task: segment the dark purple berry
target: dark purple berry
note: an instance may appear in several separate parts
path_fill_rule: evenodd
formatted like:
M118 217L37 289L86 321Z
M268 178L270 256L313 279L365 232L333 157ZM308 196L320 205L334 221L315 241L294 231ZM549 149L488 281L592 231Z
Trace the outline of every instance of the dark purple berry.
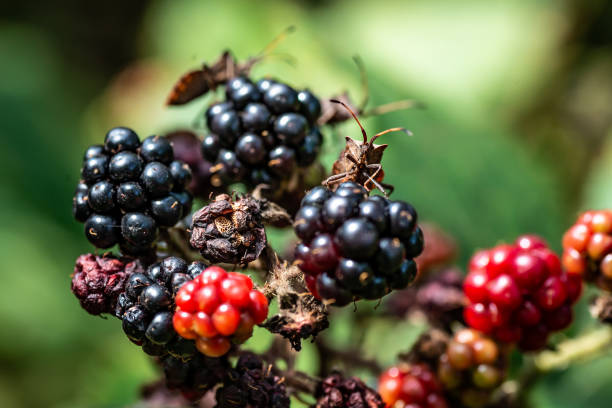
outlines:
M267 169L263 168L256 168L251 170L250 177L251 184L255 186L262 184L267 185L271 187L275 187L278 182L278 178L274 177Z
M154 283L155 284L150 285L143 289L138 299L139 304L141 304L145 310L151 312L155 312L169 307L171 303L171 294L165 288L158 284Z
M284 84L276 83L271 85L263 95L263 99L265 103L274 113L279 114L291 111L295 111L298 104L297 93L294 89Z
M142 170L142 161L138 156L138 155L130 151L123 151L113 156L110 161L108 171L111 179L116 182L120 182L137 180Z
M129 278L125 286L125 292L131 300L135 300L139 297L142 290L153 283L147 276L141 273L133 273Z
M172 294L176 294L182 285L192 279L188 274L184 273L175 273L177 274L173 274L171 278L170 285L172 289Z
M147 315L141 306L137 305L128 309L124 314L122 320L122 326L123 330L127 336L132 342L139 343L144 340L147 327Z
M321 269L313 263L312 255L311 251L309 247L303 243L298 243L294 250L294 257L299 265L300 269L306 273L311 274L318 274L324 270Z
M114 218L105 215L93 214L85 221L84 228L87 239L95 246L99 248L109 248L118 242L119 234L119 227L115 222Z
M235 151L238 157L242 162L254 165L262 163L266 159L267 152L262 138L252 133L246 133L238 139L235 147Z
M261 95L259 91L255 85L248 80L239 87L235 89L227 88L226 93L227 98L232 101L237 109L243 109L248 103L252 102L256 102L261 99Z
M239 77L234 77L228 80L226 84L226 95L229 99L229 93L233 91L237 90L244 86L246 84L250 84L251 82L248 78L241 76L237 76Z
M151 197L161 197L166 195L173 189L173 181L168 167L159 162L151 162L146 165L140 177L141 182L144 187L147 194Z
M388 284L392 289L399 290L405 289L406 287L416 279L417 271L417 266L415 261L411 259L407 259L402 262L400 267L392 274L387 277Z
M182 215L183 206L175 197L170 195L159 199L151 200L151 212L158 225L171 227L175 225L180 219Z
M332 196L332 192L326 188L322 186L317 186L310 190L304 197L301 202L301 206L312 205L318 206L322 206L327 199Z
M219 168L218 172L221 177L225 180L230 181L240 181L244 177L246 170L233 151L229 150L222 149L219 154L217 165Z
M105 151L103 146L101 145L92 145L87 148L84 154L83 159L84 161L90 158L95 157L101 156L105 155Z
M335 277L342 286L352 291L357 293L368 286L373 277L373 270L367 262L360 262L347 258L341 258L335 273Z
M293 224L296 235L302 240L306 242L310 242L314 235L322 230L323 226L321 220L321 211L320 207L309 205L305 206L302 206L296 214L294 224Z
M173 192L169 194L178 200L182 207L182 217L187 216L191 211L193 201L193 197L189 192L185 191L179 192Z
M408 203L401 201L393 201L389 203L388 208L390 232L392 236L396 236L403 240L409 239L413 231L417 221L417 215L415 209Z
M372 300L379 299L388 293L388 287L386 281L383 277L374 275L371 280L360 293L365 299Z
M209 266L203 262L199 261L195 261L188 265L187 270L188 275L193 279L201 274L201 272Z
M268 109L264 104L260 103L248 103L245 107L241 114L242 123L245 130L250 131L259 132L265 130L268 126L271 116L271 115Z
M320 149L320 134L318 129L314 129L306 135L303 141L296 151L298 164L303 167L309 166L311 164L315 161L319 153Z
M296 163L295 158L295 154L294 150L286 146L279 146L269 152L268 159L268 166L272 172L282 177L285 177L291 173L294 168Z
M285 113L277 117L274 123L274 132L276 133L277 137L282 143L294 146L298 146L304 139L308 127L308 123L305 117L299 114L290 112L292 113Z
M146 273L148 277L152 280L157 282L165 286L167 282L171 275L162 267L161 263L157 263L152 265L147 269Z
M108 131L105 139L104 148L108 153L115 154L121 151L127 150L135 152L140 144L139 136L131 129L123 127L117 127Z
M130 211L142 209L146 203L146 196L144 190L140 184L136 182L128 182L118 185L116 192L116 201L120 208L127 211Z
M233 109L233 104L230 102L220 102L212 105L207 109L206 114L207 123L209 128L210 128L213 118L218 115L222 113Z
M380 201L370 198L359 203L359 216L365 218L366 218L376 226L379 233L383 233L387 230L388 222L385 205L380 203Z
M148 326L145 335L148 340L156 344L167 344L175 335L172 320L173 313L169 312L160 312L155 315Z
M110 211L115 208L115 189L114 185L107 181L100 181L93 185L90 189L88 196L88 203L92 210L97 213L105 213Z
M332 236L328 234L318 234L312 241L310 245L310 249L313 264L321 271L332 270L337 266L339 256L333 240Z
M201 145L201 149L203 157L207 160L214 162L217 160L218 155L221 148L221 142L219 136L212 134L208 134L203 140Z
M363 218L354 218L346 221L340 226L336 232L335 238L341 254L345 257L357 260L366 260L375 254L378 246L378 232L374 224Z
M409 239L406 243L406 252L408 257L412 258L416 257L422 253L424 246L424 238L423 233L420 227L416 227L413 232Z
M328 230L334 230L344 222L355 214L357 207L356 201L350 198L337 196L334 195L323 204L322 215L322 219L325 226Z
M165 164L169 164L174 159L174 155L172 147L169 141L164 137L154 135L143 140L140 150L140 154L143 159L148 162L160 162Z
M300 112L307 118L310 123L315 123L319 117L321 113L321 105L318 99L308 90L303 90L298 93L297 97L300 104Z
M81 175L84 180L87 184L92 184L98 181L102 180L106 178L108 172L108 168L109 160L107 156L97 156L88 159L84 161L82 170L81 171Z
M218 135L221 139L223 144L233 144L236 139L240 136L242 129L239 116L235 110L229 110L213 117L210 126L211 132Z
M256 85L258 89L262 94L268 91L268 90L272 85L276 83L277 82L273 80L268 78L264 78L257 81Z
M357 200L361 200L366 199L368 194L364 187L356 183L352 182L345 182L340 184L334 194L337 196L344 197L352 198Z
M392 275L400 267L405 256L405 250L404 246L398 238L382 237L378 243L378 250L375 257L375 263L377 270L381 275L388 276Z
M353 297L349 291L340 287L336 281L325 272L318 275L316 284L317 291L322 298L336 306L344 306L350 303L353 299Z
M136 213L128 213L124 215L121 221L121 234L126 241L138 247L146 247L152 243L155 239L157 230L155 220L151 217L142 213L134 212Z
M154 343L145 338L145 340L141 347L141 348L147 355L155 357L160 357L164 356L167 352L165 346L163 345Z
M76 220L80 222L84 222L91 214L91 209L88 203L88 192L77 192L73 198L73 216Z
M161 264L162 268L170 275L180 273L186 273L188 268L188 264L182 258L171 256L164 259Z
M170 173L174 182L174 190L183 190L185 186L189 184L192 178L192 174L189 166L185 162L175 160L170 163L169 168Z

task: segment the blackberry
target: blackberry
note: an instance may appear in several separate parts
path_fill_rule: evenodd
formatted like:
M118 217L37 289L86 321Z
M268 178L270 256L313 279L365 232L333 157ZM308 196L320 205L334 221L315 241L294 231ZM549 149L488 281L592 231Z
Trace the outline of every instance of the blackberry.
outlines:
M168 355L158 360L161 366L164 374L164 379L166 387L171 390L178 390L188 401L195 401L200 399L207 391L211 390L225 378L226 374L231 367L226 357L220 358L212 358L197 354L193 358L186 362L178 358Z
M268 79L262 80L255 84L245 77L236 77L229 80L226 85L226 101L212 105L208 109L205 116L210 132L203 140L201 148L203 157L214 163L211 184L215 186L226 185L237 182L244 182L250 189L260 184L275 186L290 177L296 167L308 167L316 160L322 141L322 137L316 124L321 108L318 99L309 91L305 90L298 92L287 85Z
M145 353L155 356L164 356L168 354L178 359L187 360L191 359L197 352L194 342L178 336L173 327L173 315L175 307L174 297L182 285L198 276L207 266L200 262L195 262L189 265L182 259L175 257L168 257L162 261L149 266L145 272L132 273L125 283L124 290L119 296L116 302L115 315L122 320L124 331L130 341L141 346Z
M259 357L254 354L246 352L242 354L238 360L234 369L228 371L222 387L216 390L217 408L290 408L290 401L283 379L273 374Z
M469 326L505 343L517 343L523 351L533 351L545 348L550 333L564 329L570 324L573 318L572 306L580 296L582 284L580 276L562 271L560 259L550 250L542 239L534 236L521 236L513 245L501 244L491 249L477 252L472 258L469 265L469 272L464 281L463 288L469 303L464 310L464 319Z
M313 189L303 198L302 205L295 218L294 229L301 242L296 248L295 259L304 272L316 279L316 291L320 297L337 306L343 306L358 298L378 299L395 289L403 289L415 279L417 270L414 260L423 250L423 234L417 223L417 213L411 205L402 201L392 201L380 196L368 197L368 192L355 182L346 182L339 185L335 192L321 186Z
M158 136L150 136L141 143L135 132L128 128L118 127L108 131L103 146L97 145L90 146L85 152L80 181L76 189L73 201L73 214L76 220L85 224L85 235L92 244L99 248L110 248L118 243L123 253L129 255L142 255L148 253L157 236L158 227L171 227L190 212L191 204L191 196L185 189L191 179L191 172L188 166L179 160L175 160L171 144L166 138Z

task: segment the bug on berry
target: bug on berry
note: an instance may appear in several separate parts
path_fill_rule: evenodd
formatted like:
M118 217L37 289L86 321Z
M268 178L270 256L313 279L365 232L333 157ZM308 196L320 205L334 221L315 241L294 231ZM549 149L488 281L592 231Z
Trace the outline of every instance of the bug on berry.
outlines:
M188 72L179 78L166 100L166 105L183 105L210 91L214 91L218 86L223 85L232 78L240 76L247 76L253 66L269 56L271 51L289 34L295 30L295 26L290 26L274 39L257 55L248 59L244 62L238 62L229 50L224 51L220 57L211 65L204 63L202 68Z
M404 132L409 135L413 134L406 129L401 127L391 128L376 134L369 140L366 132L356 115L348 105L341 101L332 99L331 102L342 105L347 110L348 110L357 123L361 130L364 141L357 141L347 136L345 149L341 153L339 159L334 162L332 170L333 175L322 182L326 186L334 185L347 181L353 181L364 186L369 192L373 187L377 188L387 197L387 188L391 193L395 187L388 184L383 183L384 173L381 165L381 161L384 150L389 146L387 144L379 145L374 144L378 137L391 132L400 131Z

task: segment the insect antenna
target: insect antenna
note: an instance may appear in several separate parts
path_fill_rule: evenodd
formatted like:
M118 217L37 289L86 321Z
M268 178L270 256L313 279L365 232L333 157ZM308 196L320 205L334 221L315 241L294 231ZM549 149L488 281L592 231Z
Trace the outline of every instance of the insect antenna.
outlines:
M393 132L400 131L408 135L408 136L412 136L413 134L412 132L404 128L400 127L394 127L396 128L391 128L380 132L376 134L370 139L369 143L368 143L371 148L373 144L376 139L381 136L385 134Z
M351 110L349 106L348 106L343 102L339 100L334 99L330 99L330 102L341 104L346 110L348 110L355 120L359 126L361 130L363 138L363 144L368 143L368 139L367 134L361 123L355 113Z

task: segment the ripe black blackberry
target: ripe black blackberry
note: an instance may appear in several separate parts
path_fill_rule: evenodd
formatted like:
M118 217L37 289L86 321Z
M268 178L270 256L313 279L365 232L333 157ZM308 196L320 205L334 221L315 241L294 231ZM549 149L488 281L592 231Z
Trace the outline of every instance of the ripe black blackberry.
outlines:
M153 356L163 356L168 354L183 360L188 360L197 354L194 342L178 336L173 327L174 297L179 288L186 282L197 276L208 266L201 262L194 262L189 265L182 259L175 257L167 257L162 262L151 265L144 273L134 273L130 276L125 285L125 291L119 295L115 312L116 316L122 320L124 332L133 343L141 345L144 352Z
M207 392L223 381L230 366L226 356L218 358L213 358L197 353L191 360L187 361L182 360L169 355L158 360L164 373L165 384L168 389L180 391L185 398L190 401L195 401L199 399Z
M322 143L322 136L316 123L321 111L320 101L308 90L297 91L285 84L265 78L255 83L245 77L240 76L228 80L226 84L226 100L209 107L206 113L207 124L211 133L206 136L202 143L202 153L204 158L214 163L211 184L216 187L241 181L251 188L261 183L276 186L283 180L288 178L296 167L307 167L315 161Z
M108 132L103 146L99 145L90 146L85 152L80 181L77 187L73 201L73 214L76 220L85 224L85 234L90 242L98 248L109 248L118 243L123 254L140 255L148 251L156 238L158 227L171 227L190 212L192 197L185 189L191 179L191 172L188 166L182 162L174 159L173 149L169 141L161 136L151 136L141 142L133 130L122 127L115 127Z
M295 257L300 267L306 274L306 282L313 293L337 306L346 305L356 298L379 299L394 289L403 289L416 278L417 267L414 258L423 251L423 234L417 223L417 213L411 205L402 201L393 201L381 196L368 196L366 189L354 182L344 182L334 192L322 186L313 189L304 197L301 207L295 218L294 229L301 241L296 248Z

